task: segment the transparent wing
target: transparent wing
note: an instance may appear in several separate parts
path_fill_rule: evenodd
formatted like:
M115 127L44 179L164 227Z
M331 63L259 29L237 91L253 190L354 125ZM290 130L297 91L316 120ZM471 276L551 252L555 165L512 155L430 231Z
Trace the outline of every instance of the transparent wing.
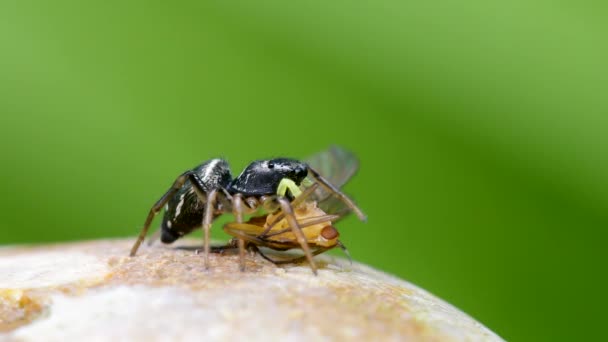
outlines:
M356 174L359 166L359 162L356 156L351 152L339 146L332 145L326 150L315 154L305 159L306 163L334 185L340 189L351 178Z
M333 145L326 150L309 157L305 161L309 166L315 170L328 181L338 188L340 188L348 182L356 173L359 167L359 162L356 156L351 152L341 147ZM319 186L311 197L318 202L318 207L327 213L331 214L346 215L349 211L345 204L337 198L330 195L330 193Z

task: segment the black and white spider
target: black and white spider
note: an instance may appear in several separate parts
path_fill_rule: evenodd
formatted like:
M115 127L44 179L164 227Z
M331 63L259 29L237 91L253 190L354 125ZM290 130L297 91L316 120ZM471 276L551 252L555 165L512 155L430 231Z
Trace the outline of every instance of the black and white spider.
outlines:
M165 211L161 226L161 242L170 243L202 226L204 234L204 251L205 267L209 267L210 240L209 233L213 220L220 215L229 212L233 213L236 223L243 223L243 215L253 213L262 208L269 213L281 210L315 274L316 268L310 248L294 213L291 202L303 193L300 187L309 187L316 183L315 190L310 198L331 207L336 207L338 203L342 214L349 211L353 212L362 220L366 219L362 211L339 188L354 172L352 167L353 161L352 154L338 147L333 147L316 155L307 162L286 158L279 158L255 161L249 164L238 177L233 179L228 163L222 159L211 159L177 177L170 189L152 206L142 229L129 254L134 256L145 237L153 218L165 206ZM335 168L344 169L334 178L338 181L334 185L310 165L317 165L322 169ZM244 269L245 240L237 239L241 257L241 269ZM332 208L333 213L339 211Z

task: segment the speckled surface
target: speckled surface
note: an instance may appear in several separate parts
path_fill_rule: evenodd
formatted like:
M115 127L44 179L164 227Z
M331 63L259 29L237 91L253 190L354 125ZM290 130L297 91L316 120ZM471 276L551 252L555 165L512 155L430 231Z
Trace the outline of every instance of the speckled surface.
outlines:
M192 340L233 338L255 340L342 340L346 339L440 341L502 341L494 333L457 309L414 285L363 265L329 257L318 257L319 275L315 277L306 264L277 267L257 256L248 255L246 272L238 271L238 256L229 254L211 256L211 269L204 270L202 256L191 251L162 246L141 249L136 258L127 257L132 240L104 240L62 245L4 248L0 253L0 340L34 341L43 336L45 340L57 341L76 340ZM192 240L184 240L182 244L193 244Z

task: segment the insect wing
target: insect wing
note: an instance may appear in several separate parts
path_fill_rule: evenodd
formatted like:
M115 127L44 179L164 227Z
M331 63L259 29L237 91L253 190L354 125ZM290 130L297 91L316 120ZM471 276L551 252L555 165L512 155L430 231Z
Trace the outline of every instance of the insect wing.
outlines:
M331 183L337 187L340 188L350 180L356 173L359 166L359 162L356 156L352 152L335 145L324 151L315 154L306 159L305 162L312 168L318 172Z
M356 173L359 167L359 162L356 156L351 152L341 147L335 145L326 150L309 157L305 161L308 165L336 187L340 188L348 182ZM328 213L343 215L347 214L349 210L341 200L332 196L329 192L319 186L311 197L318 202L318 207Z

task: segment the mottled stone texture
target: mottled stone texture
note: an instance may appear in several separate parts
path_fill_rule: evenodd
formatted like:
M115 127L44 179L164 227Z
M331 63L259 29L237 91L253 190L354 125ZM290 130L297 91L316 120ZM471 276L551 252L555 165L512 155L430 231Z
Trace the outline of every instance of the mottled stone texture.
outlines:
M211 269L204 270L202 257L189 249L161 246L142 248L136 258L127 257L132 240L105 240L59 245L6 248L0 250L0 340L30 341L115 340L213 340L226 339L315 341L334 340L501 341L495 334L457 309L412 284L356 263L352 265L341 259L319 256L319 276L314 276L306 264L277 267L257 256L248 255L246 272L238 271L238 257L229 253L211 256ZM184 240L181 245L193 244L193 240Z

